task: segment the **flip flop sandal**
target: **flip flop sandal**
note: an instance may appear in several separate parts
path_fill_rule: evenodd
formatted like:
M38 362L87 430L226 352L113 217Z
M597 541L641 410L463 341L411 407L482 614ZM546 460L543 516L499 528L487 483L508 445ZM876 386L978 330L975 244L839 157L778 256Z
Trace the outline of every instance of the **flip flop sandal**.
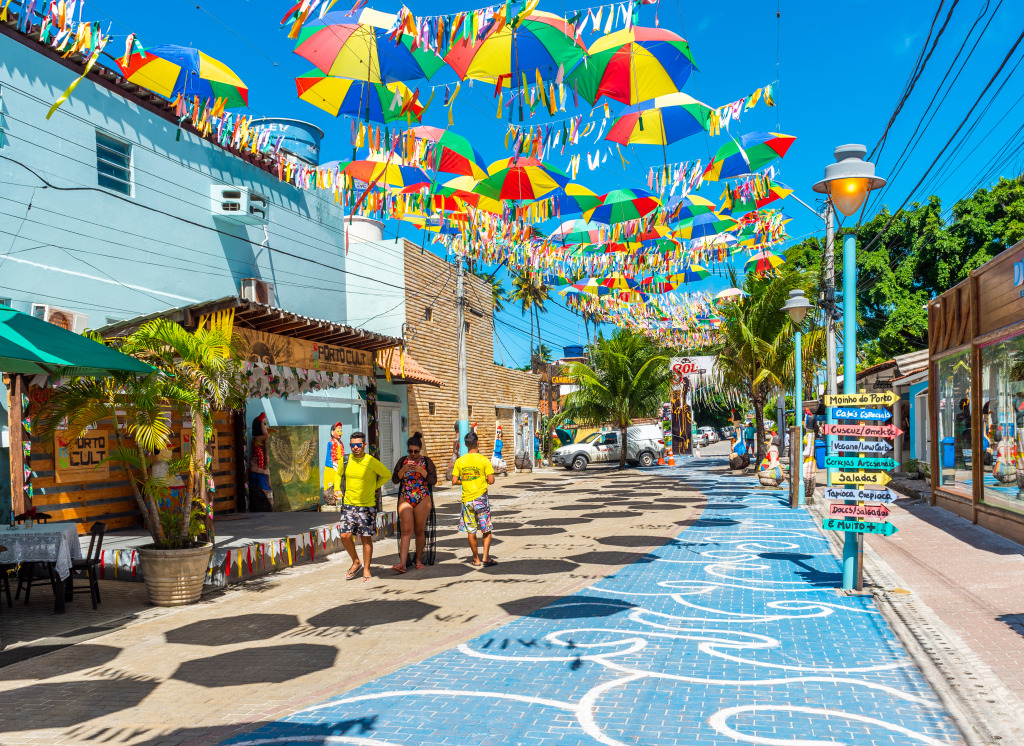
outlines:
M396 565L391 568L395 573L402 574L406 573L408 568L399 566L400 565Z
M487 567L489 567L497 565L498 563L495 559L491 558L489 558L489 559L483 562L482 566Z
M356 576L362 569L361 563L360 565L346 573L345 578L346 580L350 580L356 577Z
M374 579L373 576L364 576L363 578L363 582L369 582Z

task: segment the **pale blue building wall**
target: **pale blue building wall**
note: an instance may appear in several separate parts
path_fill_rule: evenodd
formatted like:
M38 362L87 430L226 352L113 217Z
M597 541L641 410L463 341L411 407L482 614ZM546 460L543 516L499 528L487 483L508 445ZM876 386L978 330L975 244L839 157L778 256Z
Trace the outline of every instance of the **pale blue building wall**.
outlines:
M918 455L917 441L919 440L920 436L917 423L918 418L917 407L917 397L920 392L928 387L930 381L926 380L909 386L910 422L911 431L907 436L910 440L910 457L919 461L923 459L924 454Z
M77 74L32 47L0 35L0 293L16 309L28 312L33 303L44 303L88 315L88 328L165 309L237 294L241 278L255 277L275 284L276 305L293 312L399 337L405 316L403 243L381 239L379 223L355 221L346 256L344 213L330 193L301 190L188 132L178 132L176 124L86 78L70 98L48 121L45 112ZM251 188L270 199L267 227L241 225L212 216L210 188L217 184ZM96 130L132 144L133 191L126 197L97 185ZM294 401L260 405L279 409L278 424L322 424L340 419L322 407ZM403 421L408 421L405 387L381 383L381 390L401 400ZM322 143L327 160L334 144L328 135ZM355 389L338 391L344 397L359 397Z

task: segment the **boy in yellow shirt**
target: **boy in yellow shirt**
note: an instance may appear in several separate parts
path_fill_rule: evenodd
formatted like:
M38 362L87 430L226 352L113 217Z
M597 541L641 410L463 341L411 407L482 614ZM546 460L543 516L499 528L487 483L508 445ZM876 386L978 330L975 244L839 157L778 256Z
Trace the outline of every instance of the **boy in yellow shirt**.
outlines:
M464 438L468 453L458 458L453 465L452 474L452 483L462 485L462 510L458 530L466 533L473 556L473 565L480 567L497 565L496 560L489 558L489 552L492 535L491 519L487 488L495 482L494 470L490 460L478 453L478 435L471 431ZM481 531L483 538L483 554L482 561L478 553L476 530Z

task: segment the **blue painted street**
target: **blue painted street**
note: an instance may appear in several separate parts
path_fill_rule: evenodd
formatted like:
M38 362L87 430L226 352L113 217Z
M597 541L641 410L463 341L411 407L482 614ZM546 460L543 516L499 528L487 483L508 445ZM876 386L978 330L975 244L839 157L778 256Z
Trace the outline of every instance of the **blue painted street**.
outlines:
M383 746L402 744L762 744L774 746L918 744L961 743L957 730L868 597L843 597L836 592L841 569L811 517L785 506L786 493L758 490L755 479L712 474L708 468L721 462L706 458L661 471L705 492L709 503L700 518L655 552L578 592L461 645L226 742L238 745L320 743Z

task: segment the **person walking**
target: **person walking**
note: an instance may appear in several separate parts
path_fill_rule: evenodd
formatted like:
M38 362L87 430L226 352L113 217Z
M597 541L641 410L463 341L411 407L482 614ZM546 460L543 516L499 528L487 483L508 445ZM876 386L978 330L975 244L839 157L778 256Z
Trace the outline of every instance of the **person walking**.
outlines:
M426 527L432 506L432 488L437 482L436 468L432 460L422 454L422 434L416 431L407 441L408 455L400 458L395 466L392 481L400 486L397 507L401 532L398 563L391 568L397 573L406 573L410 543L414 532L416 539L416 569L424 569L423 559L426 555Z
M344 493L341 517L341 542L354 562L346 574L346 580L352 580L362 570L364 582L373 579L370 571L373 549L373 541L376 531L377 506L376 491L391 478L391 472L375 458L365 453L366 437L364 433L356 431L350 437L350 455L346 460L344 472ZM361 562L357 554L353 535L359 535L362 544L363 558Z
M454 484L462 486L462 510L458 530L466 533L473 558L472 564L477 567L492 566L498 563L488 556L492 537L492 523L487 489L495 480L494 471L490 461L478 453L478 436L471 431L464 438L468 453L460 457L454 464L452 480ZM479 554L476 533L479 529L483 539L482 559Z
M753 455L755 451L755 445L756 431L751 422L748 422L743 431L743 437L747 453Z

